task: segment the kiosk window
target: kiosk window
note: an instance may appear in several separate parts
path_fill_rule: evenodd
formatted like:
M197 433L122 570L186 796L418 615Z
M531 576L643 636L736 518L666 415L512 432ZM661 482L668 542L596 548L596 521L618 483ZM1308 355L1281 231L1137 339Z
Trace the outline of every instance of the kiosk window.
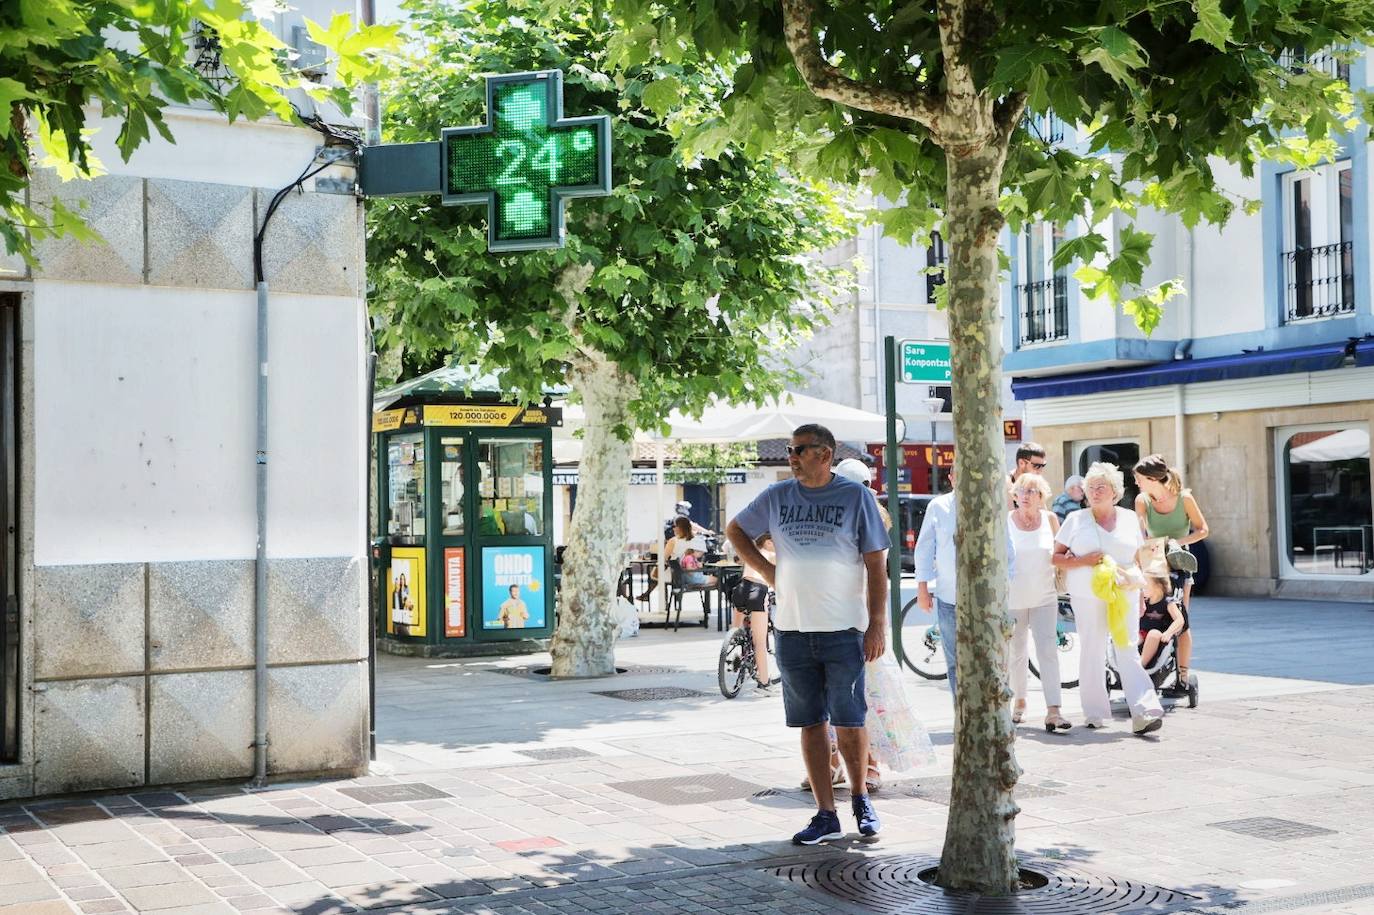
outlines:
M542 442L531 440L491 439L479 441L479 534L486 536L540 536L544 530L544 448Z
M425 535L425 479L424 466L425 458L423 432L392 435L387 442L388 480L388 536L395 542L421 542Z
M463 451L463 439L457 436L441 438L440 497L443 513L443 535L448 536L462 536L465 532L463 469L462 455Z

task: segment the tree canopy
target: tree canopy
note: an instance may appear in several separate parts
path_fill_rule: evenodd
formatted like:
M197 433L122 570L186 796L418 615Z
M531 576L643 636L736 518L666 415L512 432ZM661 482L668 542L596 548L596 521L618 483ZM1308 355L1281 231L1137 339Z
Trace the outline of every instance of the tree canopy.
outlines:
M384 87L384 137L391 142L433 140L443 127L483 123L486 116L482 74L559 68L564 71L565 114L612 114L614 191L609 197L569 200L565 248L496 256L486 252L485 207L440 207L438 200L379 199L369 207L369 245L382 347L403 346L412 369L454 356L500 370L509 387L536 396L542 384L561 379L579 351L595 352L619 366L638 385L631 406L636 425L650 428L676 406L702 406L710 395L755 396L778 389L780 376L770 353L791 335L807 332L822 316L844 275L810 257L846 237L848 213L828 191L788 174L776 154L748 157L726 143L710 158L684 157L677 136L681 129L717 109L729 85L720 69L691 54L648 55L614 76L607 67L607 47L614 42L614 23L587 7L514 0L463 3L409 2L415 52Z
M238 0L21 0L0 5L0 146L0 233L8 250L32 261L32 240L68 232L87 233L79 214L54 199L49 210L35 211L23 197L35 164L55 166L63 178L98 176L103 169L91 151L91 112L121 121L116 147L125 161L155 130L170 143L175 141L163 115L168 104L205 103L233 118L274 115L290 122L296 116L285 92L296 89L349 110L352 89L380 72L373 53L392 44L396 26L371 26L355 31L350 16L335 16L327 28L308 22L311 37L332 52L339 85L324 87L297 71L288 48ZM217 54L220 67L212 74L195 65L201 51Z
M1025 220L1081 221L1084 229L1055 252L1056 268L1079 261L1087 295L1123 304L1148 331L1176 286L1139 290L1152 236L1127 225L1116 240L1100 226L1112 212L1131 217L1143 206L1178 214L1186 224L1224 221L1237 206L1257 207L1215 186L1214 159L1236 162L1246 176L1265 158L1307 167L1338 154L1338 138L1369 111L1367 91L1352 91L1334 67L1309 66L1308 59L1324 48L1348 60L1374 31L1374 4L1367 0L1119 0L1113 3L831 2L824 0L612 0L624 27L611 49L612 64L633 65L649 53L705 53L732 72L733 88L720 113L687 131L690 147L708 156L728 142L758 153L793 144L792 166L812 178L865 185L901 205L879 214L887 234L901 241L923 238L940 223L946 202L946 148L989 140L998 125L963 123L950 111L957 98L977 95L997 99L997 114L1010 117L1002 211L1013 231ZM1044 127L1051 116L1078 127L1077 143L1051 143ZM940 35L940 17L960 17L959 38ZM956 59L970 78L952 78L949 64ZM785 19L806 24L788 33Z

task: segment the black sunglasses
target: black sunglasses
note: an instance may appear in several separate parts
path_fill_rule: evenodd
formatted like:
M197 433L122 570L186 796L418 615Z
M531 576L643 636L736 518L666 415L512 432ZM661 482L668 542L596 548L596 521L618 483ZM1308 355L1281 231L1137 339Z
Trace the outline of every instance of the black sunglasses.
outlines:
M793 446L786 446L786 453L790 456L799 456L805 452L808 448L821 448L827 446L817 443L811 443Z
M1039 470L1043 469L1047 466L1047 462L1031 462L1032 469Z

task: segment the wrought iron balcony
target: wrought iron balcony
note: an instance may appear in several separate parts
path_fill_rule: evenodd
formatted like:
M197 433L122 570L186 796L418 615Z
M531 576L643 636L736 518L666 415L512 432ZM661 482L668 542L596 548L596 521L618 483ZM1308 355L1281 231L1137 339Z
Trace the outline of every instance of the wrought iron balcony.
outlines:
M1030 133L1044 143L1049 144L1063 143L1065 136L1065 123L1052 112L1048 112L1043 115L1026 115L1026 126Z
M1353 313L1355 309L1353 254L1353 242L1343 242L1323 246L1283 252L1284 297L1285 319L1289 322Z
M1050 279L1016 286L1019 309L1019 346L1066 339L1068 334L1067 278L1063 276L1055 276Z
M1351 66L1348 62L1339 59L1332 53L1339 49L1326 48L1310 53L1300 48L1284 50L1279 59L1280 65L1292 72L1300 73L1312 70L1349 83Z

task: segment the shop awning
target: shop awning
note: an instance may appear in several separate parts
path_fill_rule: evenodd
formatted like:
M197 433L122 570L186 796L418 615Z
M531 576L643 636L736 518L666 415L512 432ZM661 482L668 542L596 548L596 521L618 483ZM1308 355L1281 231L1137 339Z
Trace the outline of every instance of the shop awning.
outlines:
M1012 388L1016 399L1023 400L1093 394L1109 391L1247 378L1281 374L1339 369L1353 350L1358 365L1374 365L1374 340L1364 352L1362 363L1360 350L1366 343L1354 344L1343 341L1281 350L1261 350L1211 358L1179 360L1142 367L1100 371L1060 376L1013 379Z
M1365 367L1374 366L1374 337L1368 337L1358 342L1355 347L1355 358L1357 366Z

